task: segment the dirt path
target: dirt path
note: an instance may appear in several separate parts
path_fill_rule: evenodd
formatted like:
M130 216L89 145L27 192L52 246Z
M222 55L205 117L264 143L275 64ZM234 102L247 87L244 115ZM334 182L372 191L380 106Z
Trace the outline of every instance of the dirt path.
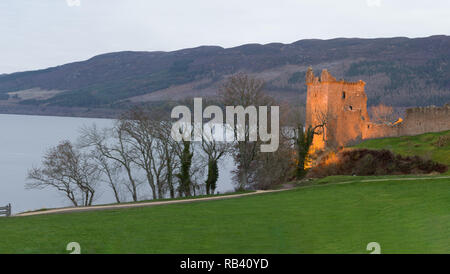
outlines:
M258 190L258 191L241 194L237 194L199 198L177 200L161 201L150 202L130 203L125 204L103 205L92 206L82 207L72 207L53 209L42 211L26 212L13 215L18 217L39 215L60 213L77 212L90 211L95 210L118 209L126 208L145 207L161 205L175 204L195 202L227 199L248 196L260 194L267 193L277 192L286 190L288 189L281 189L279 190Z
M285 191L290 190L294 188L294 184L288 183L278 190L260 190L253 192L241 194L237 194L200 198L188 199L151 202L132 203L109 205L103 205L83 207L74 207L54 209L40 211L20 213L13 216L29 216L61 213L78 212L98 210L116 209L127 208L145 207L161 205L175 204L206 201L227 199L269 193ZM319 187L333 185L338 185L362 182L372 182L395 181L429 180L432 179L450 179L450 176L446 176L442 177L420 177L414 178L370 179L331 183L319 185L304 186L300 188Z

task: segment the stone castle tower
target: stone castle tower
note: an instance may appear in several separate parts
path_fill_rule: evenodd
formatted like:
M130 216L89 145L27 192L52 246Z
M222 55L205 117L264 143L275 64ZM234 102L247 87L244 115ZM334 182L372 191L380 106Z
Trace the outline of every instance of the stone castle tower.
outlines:
M306 75L307 94L306 113L306 127L326 124L323 130L319 130L319 134L314 137L313 146L314 149L322 149L326 146L342 146L354 140L362 139L365 125L364 121L369 121L367 109L367 98L364 91L365 83L361 80L357 82L347 82L343 80L338 81L326 70L322 71L320 78L314 76L312 68L308 68Z
M327 147L338 147L345 146L360 140L366 139L390 137L410 135L416 135L428 132L437 132L450 130L450 104L441 107L429 106L431 107L413 108L407 109L405 119L400 119L395 123L385 123L381 124L371 122L367 110L367 97L364 90L365 86L365 82L361 81L355 82L347 82L343 80L336 80L327 70L323 70L320 77L315 77L312 68L308 68L306 75L307 94L306 109L306 127L321 125L325 125L314 138L312 148L313 151L323 149Z

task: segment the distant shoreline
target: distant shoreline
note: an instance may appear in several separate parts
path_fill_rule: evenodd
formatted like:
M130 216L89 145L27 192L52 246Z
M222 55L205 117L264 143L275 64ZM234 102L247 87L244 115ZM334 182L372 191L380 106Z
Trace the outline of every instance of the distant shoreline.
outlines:
M88 118L95 118L114 119L118 117L118 115L124 111L123 109L116 109L94 108L68 107L59 107L37 106L26 106L7 104L0 104L0 114L28 115L39 116L54 116L65 117Z

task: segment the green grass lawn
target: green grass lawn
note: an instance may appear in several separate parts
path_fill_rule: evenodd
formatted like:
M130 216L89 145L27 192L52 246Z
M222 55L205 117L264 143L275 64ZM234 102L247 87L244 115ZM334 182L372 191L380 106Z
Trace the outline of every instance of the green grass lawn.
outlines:
M65 249L67 243L74 241L81 243L81 253L368 253L365 248L369 242L380 242L382 253L450 253L450 179L434 179L430 180L354 183L342 185L328 185L321 187L300 188L282 192L250 196L233 199L128 209L9 218L0 218L0 253L69 253Z
M435 144L438 140L440 136L450 136L450 130L442 132L421 134L421 135L387 138L368 140L356 145L357 148L380 149L388 149L398 154L410 156L416 155L431 159L433 160L450 166L450 143L443 147L439 147Z

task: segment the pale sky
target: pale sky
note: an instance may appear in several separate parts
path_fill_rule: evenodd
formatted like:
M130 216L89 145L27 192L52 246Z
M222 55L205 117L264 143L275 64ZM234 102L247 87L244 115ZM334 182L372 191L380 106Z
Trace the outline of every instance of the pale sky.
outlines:
M43 0L0 0L0 74L26 70L39 69L87 59L98 54L123 50L153 51L157 50L168 51L205 45L218 45L224 47L232 47L248 43L268 43L275 42L290 43L302 39L316 38L325 39L341 37L352 37L369 38L402 36L411 37L423 37L441 34L450 35L450 1L446 0L419 1L414 0L219 0Z

